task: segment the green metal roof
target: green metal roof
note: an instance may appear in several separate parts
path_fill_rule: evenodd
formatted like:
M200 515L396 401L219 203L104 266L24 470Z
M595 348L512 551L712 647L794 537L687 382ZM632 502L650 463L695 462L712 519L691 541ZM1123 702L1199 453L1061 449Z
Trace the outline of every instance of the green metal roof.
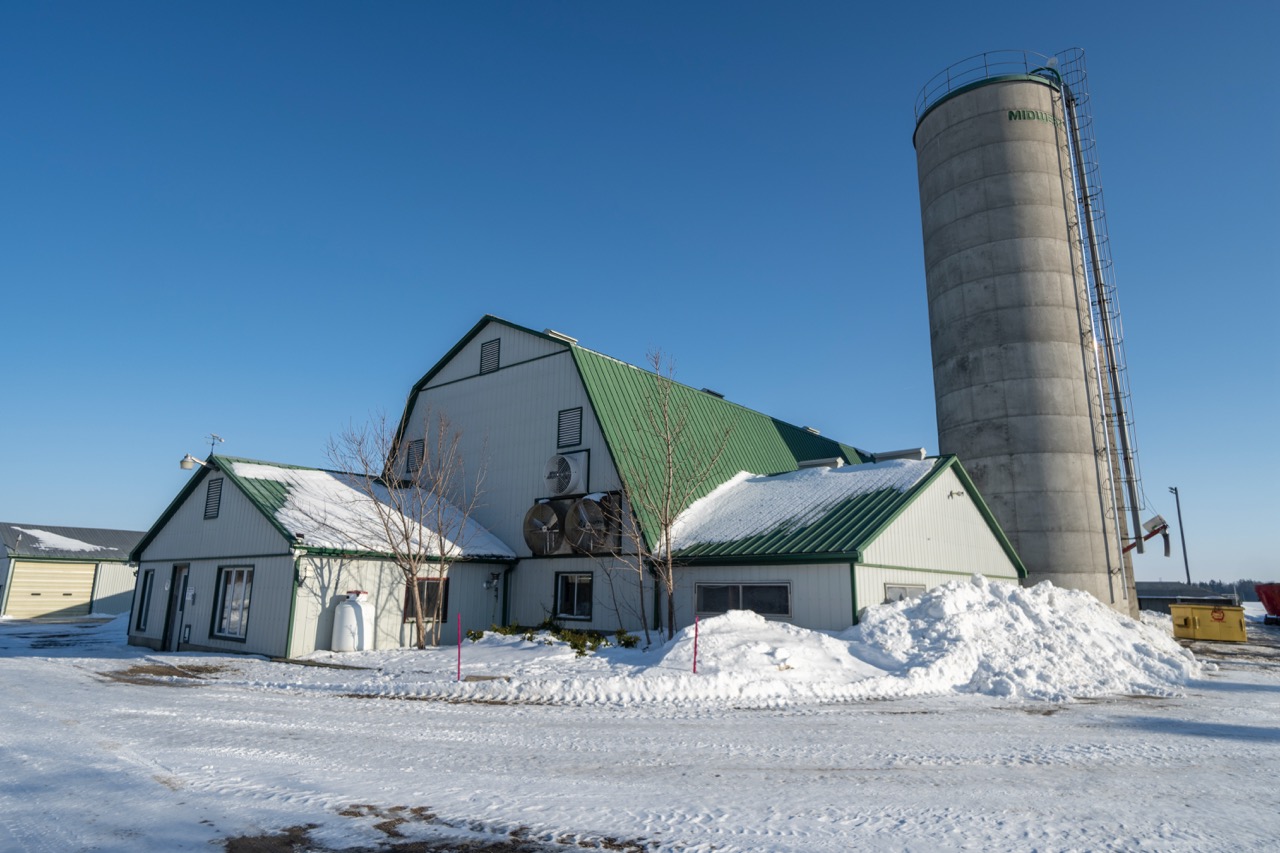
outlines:
M625 486L633 490L640 479L655 482L661 478L666 449L644 424L645 412L659 391L659 383L670 383L672 406L687 416L686 434L676 449L675 470L688 472L703 469L723 440L724 449L699 492L692 499L700 498L742 470L763 475L797 470L801 461L839 457L850 463L868 462L870 458L849 446L659 375L575 345L570 348L616 467ZM658 521L636 506L642 528L651 539L658 529Z
M720 561L740 562L744 559L775 561L809 560L826 558L856 560L944 471L953 470L1020 576L1026 577L1026 569L957 458L951 455L936 458L932 470L906 492L893 488L878 489L844 499L832 505L820 516L801 526L782 525L772 530L733 541L698 543L680 549L676 554L682 562L709 563Z
M802 525L781 524L772 530L727 542L694 543L675 552L682 562L740 562L746 559L772 561L817 560L824 558L844 558L857 562L865 550L946 470L954 470L964 489L1022 579L1027 575L1027 570L961 464L954 456L940 456L934 463L932 470L907 491L894 488L884 488L860 494L835 503L814 520Z

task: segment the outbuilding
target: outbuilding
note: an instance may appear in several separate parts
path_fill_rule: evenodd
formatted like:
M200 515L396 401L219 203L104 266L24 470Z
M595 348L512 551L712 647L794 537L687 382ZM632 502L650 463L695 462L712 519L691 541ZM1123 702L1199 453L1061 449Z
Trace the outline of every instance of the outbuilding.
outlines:
M129 611L134 580L134 567L130 562L130 553L144 534L137 531L0 522L0 539L4 543L0 556L0 615L16 618L67 618L95 614L113 615Z

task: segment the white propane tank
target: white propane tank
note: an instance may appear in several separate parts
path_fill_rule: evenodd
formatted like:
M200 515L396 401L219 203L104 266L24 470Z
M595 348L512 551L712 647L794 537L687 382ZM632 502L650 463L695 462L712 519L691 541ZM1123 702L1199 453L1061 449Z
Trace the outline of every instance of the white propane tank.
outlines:
M334 652L362 651L368 649L373 623L372 607L368 601L368 592L354 590L347 592L347 597L338 603L334 615L331 648Z

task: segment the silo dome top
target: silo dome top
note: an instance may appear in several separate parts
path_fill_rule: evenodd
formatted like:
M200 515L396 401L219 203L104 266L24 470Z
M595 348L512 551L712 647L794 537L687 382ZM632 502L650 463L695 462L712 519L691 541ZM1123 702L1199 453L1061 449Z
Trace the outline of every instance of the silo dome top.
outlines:
M1036 80L1058 87L1063 81L1058 65L1073 65L1083 54L1083 50L1075 48L1053 56L1021 50L999 50L982 53L957 62L932 77L924 86L916 99L915 114L917 127L929 111L943 101L970 88L1001 80Z

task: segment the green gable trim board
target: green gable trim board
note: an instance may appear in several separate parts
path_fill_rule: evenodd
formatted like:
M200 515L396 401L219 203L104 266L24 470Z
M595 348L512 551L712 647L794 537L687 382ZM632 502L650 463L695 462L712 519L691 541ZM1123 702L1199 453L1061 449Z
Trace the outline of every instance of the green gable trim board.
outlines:
M291 546L296 544L311 553L333 556L388 558L392 556L369 497L351 485L350 476L341 472L211 454L205 469L193 478L133 551L138 556L210 472L216 470L233 483ZM458 558L514 559L515 555L507 546L471 519L459 523L465 544L462 548L452 543L447 547L457 550Z

